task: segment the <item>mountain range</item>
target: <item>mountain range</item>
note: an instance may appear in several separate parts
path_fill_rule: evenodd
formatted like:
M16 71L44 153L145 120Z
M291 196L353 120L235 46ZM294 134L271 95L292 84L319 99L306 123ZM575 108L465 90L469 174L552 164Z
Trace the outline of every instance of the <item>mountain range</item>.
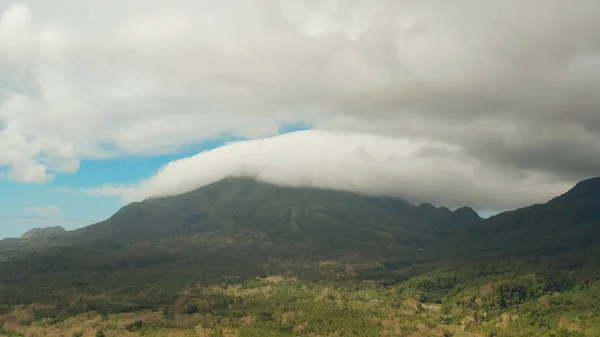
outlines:
M281 187L247 178L229 178L181 195L149 199L127 205L106 220L71 232L58 228L35 229L22 238L0 240L0 335L56 335L94 336L148 335L167 336L336 336L430 336L593 336L600 328L598 317L600 256L600 178L585 180L548 202L502 213L484 220L468 206L452 210L427 203L416 205L400 198L378 197L328 189ZM80 319L77 331L70 325ZM87 317L97 317L93 324Z
M19 239L0 240L0 273L5 275L4 282L30 282L32 275L63 281L75 274L89 273L99 278L134 273L147 280L161 280L173 273L185 273L185 278L205 281L222 279L223 275L240 278L280 273L309 277L315 270L310 266L323 261L345 261L349 264L374 263L396 268L436 263L450 259L535 253L557 253L586 248L600 240L600 177L583 181L564 194L545 203L499 214L484 220L468 206L453 210L428 204L414 205L403 199L367 196L348 192L314 188L281 187L247 178L227 178L218 182L181 195L150 199L129 204L104 221L77 230L65 232L54 229L36 230Z
M160 241L180 239L184 240L201 239L205 245L221 246L225 243L279 247L292 253L320 255L360 254L366 256L412 254L429 248L438 249L468 241L471 248L480 252L493 251L505 252L538 249L564 249L592 244L598 241L600 214L600 177L580 182L572 189L546 203L502 213L484 220L472 208L464 207L452 210L427 203L416 205L402 199L366 196L348 192L314 188L281 187L247 178L227 178L218 182L181 195L150 199L129 204L104 221L68 233L61 227L37 228L29 231L19 239L7 239L0 241L0 249L8 249L57 246L100 245L115 248L126 248L144 243L148 245Z
M103 242L115 248L167 240L201 238L209 245L232 242L282 248L291 252L322 255L359 254L366 256L378 256L382 254L413 253L422 250L437 238L449 232L481 220L478 214L468 206L452 211L445 207L436 207L428 203L416 206L405 200L386 197L374 197L325 189L281 187L247 178L228 178L182 195L150 199L125 206L107 220L70 232L59 231L57 227L30 230L21 238L36 238L35 245L41 248L47 246L75 246ZM0 247L7 247L10 241L14 249L16 241L24 244L25 240L5 240Z

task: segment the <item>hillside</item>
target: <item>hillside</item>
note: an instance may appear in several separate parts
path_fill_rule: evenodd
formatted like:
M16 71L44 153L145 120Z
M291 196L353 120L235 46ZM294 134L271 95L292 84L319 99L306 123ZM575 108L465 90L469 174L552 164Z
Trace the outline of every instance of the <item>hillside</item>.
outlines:
M190 279L209 281L221 280L224 274L239 278L282 272L318 278L311 266L322 261L343 259L353 264L369 264L383 262L399 265L431 260L436 252L428 246L448 229L468 225L480 217L467 207L453 212L443 207L437 208L428 204L415 206L404 200L381 197L374 197L324 189L280 187L246 178L229 178L182 195L151 199L125 206L107 220L70 232L51 240L38 239L35 246L21 245L18 250L12 249L9 261L0 265L0 272L6 275L5 282L30 282L32 275L41 275L62 282L74 273L85 273L99 278L114 277L118 280L133 272L136 278L148 278L157 282L168 282L174 274L181 274L180 282Z
M565 252L570 250L583 248L600 243L600 178L594 178L580 182L570 190L544 204L535 205L512 211L502 213L453 233L455 239L454 244L459 245L464 242L470 242L470 250L480 252L493 252L500 254L544 253L544 254Z
M416 206L405 200L361 195L324 189L280 187L244 178L229 178L182 195L151 199L127 205L105 221L52 238L4 240L12 248L0 251L0 325L0 334L45 335L168 336L333 336L336 332L349 336L508 336L593 336L600 328L598 316L600 297L600 249L597 244L600 215L600 178L583 181L566 193L546 203L508 212L483 220L468 206L453 211L426 203Z
M442 232L452 228L464 226L480 219L476 212L468 208L462 208L454 212L444 207L437 208L432 205L415 206L401 199L369 197L346 192L312 188L281 187L245 178L228 178L221 181L182 195L152 199L130 204L105 221L74 231L69 238L73 240L107 240L118 246L125 247L136 243L157 240L189 239L202 236L204 245L219 244L226 241L235 246L256 244L264 246L289 248L294 247L293 252L304 252L322 256L357 254L364 256L377 256L396 252L417 253Z

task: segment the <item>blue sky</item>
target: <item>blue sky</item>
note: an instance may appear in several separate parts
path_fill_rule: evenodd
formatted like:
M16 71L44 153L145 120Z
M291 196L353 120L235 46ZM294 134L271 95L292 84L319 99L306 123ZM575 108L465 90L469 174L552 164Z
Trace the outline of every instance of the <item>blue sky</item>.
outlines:
M0 177L0 238L11 237L18 237L31 228L53 226L61 226L67 229L74 229L100 221L110 216L123 206L121 198L117 196L92 195L79 192L84 189L95 188L103 184L126 185L151 176L163 166L174 160L191 156L200 152L218 147L237 138L218 138L182 150L172 154L153 156L137 156L104 160L82 160L80 168L75 174L58 174L52 182L45 184L33 184L11 181ZM283 125L280 129L280 133L286 133L311 128L308 124ZM46 210L50 205L53 211ZM54 207L61 211L56 212Z
M126 184L151 175L155 171L163 165L174 159L186 156L186 152L174 155L151 157L123 158L98 161L82 160L80 170L74 174L58 175L53 182L45 184L32 184L0 180L0 237L11 237L18 236L30 228L59 225L71 229L96 222L108 217L123 205L119 197L92 195L77 192L77 190L96 187L104 183ZM57 206L61 213L45 215L27 211L27 207L43 207L46 206ZM208 144L205 149L209 148L215 144Z

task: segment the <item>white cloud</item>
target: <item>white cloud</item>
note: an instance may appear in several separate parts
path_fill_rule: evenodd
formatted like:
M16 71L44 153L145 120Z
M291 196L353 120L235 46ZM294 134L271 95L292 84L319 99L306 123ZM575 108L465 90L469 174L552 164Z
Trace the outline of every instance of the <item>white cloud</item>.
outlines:
M25 208L25 211L29 213L43 217L54 217L60 214L61 212L60 208L50 205L46 205L44 206L30 206Z
M227 134L253 139L276 134L282 122L309 121L320 129L372 134L382 148L394 148L400 142L409 148L433 144L447 152L436 159L459 175L469 163L476 163L485 170L469 177L504 183L542 180L549 183L528 183L524 196L546 195L566 182L574 182L600 172L600 51L600 1L580 0L576 5L566 0L472 0L374 1L340 0L283 1L239 0L228 1L186 0L167 2L155 0L101 1L89 9L90 1L65 0L60 2L26 1L22 4L0 0L0 168L6 168L8 179L36 183L50 182L55 175L77 172L81 159L175 152L182 147ZM405 179L429 182L430 170L405 170ZM491 200L497 187L508 192L509 188L493 184L480 197ZM90 193L131 193L106 187ZM352 152L340 162L358 164ZM355 185L365 184L359 176Z
M91 195L108 196L122 196L133 192L135 188L132 186L120 186L108 184L104 184L97 188L85 189L81 190L82 193Z
M403 197L414 202L431 202L452 207L470 205L479 209L506 209L546 200L567 190L572 184L549 179L546 173L536 171L503 172L467 156L461 149L435 142L383 137L370 135L308 130L258 140L237 142L187 158L171 162L165 166L154 176L142 182L136 187L103 186L93 193L109 195L121 194L125 201L135 201L154 196L177 195L212 183L231 175L255 177L259 180L286 186L307 186L348 190L361 193Z

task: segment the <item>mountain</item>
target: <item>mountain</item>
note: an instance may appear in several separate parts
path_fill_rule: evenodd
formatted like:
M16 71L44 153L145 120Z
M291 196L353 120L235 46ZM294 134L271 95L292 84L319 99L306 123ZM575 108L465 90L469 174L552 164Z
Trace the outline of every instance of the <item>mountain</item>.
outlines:
M2 247L19 248L19 252L44 249L57 261L54 268L111 268L128 265L150 266L176 263L201 266L209 273L226 270L264 270L265 261L278 262L317 261L350 257L375 261L411 263L486 254L504 255L530 253L558 253L589 246L600 241L600 177L583 181L564 194L545 203L499 214L488 219L482 219L469 206L452 210L426 203L417 206L403 199L367 196L349 192L315 188L281 187L247 178L226 178L226 179L181 195L149 199L127 205L104 221L48 239L43 237L36 240L35 245L9 241L3 243Z
M348 192L314 188L281 187L247 178L228 178L215 183L181 195L146 200L129 204L104 221L73 231L51 240L39 240L35 247L23 246L11 253L22 257L11 259L11 263L0 265L0 272L25 278L29 275L40 274L68 277L67 271L79 273L108 273L117 269L121 278L129 271L139 277L144 273L152 273L147 278L155 280L167 278L174 273L183 273L182 279L199 277L203 280L233 274L241 277L274 273L282 270L311 273L311 263L328 260L350 260L357 263L383 261L399 264L432 259L436 251L430 244L450 228L463 227L480 218L470 209L451 210L431 205L415 206L405 200L386 197L366 196Z
M550 253L567 251L597 244L600 240L600 178L593 178L578 183L569 191L543 204L539 204L499 214L457 231L453 233L454 243L460 245L468 241L470 249L482 252L511 253L538 252Z
M325 336L339 335L350 336L593 336L600 328L598 318L600 255L600 178L583 181L566 193L547 202L504 213L483 220L468 206L453 210L424 203L416 206L402 199L368 196L326 189L281 187L244 178L229 178L179 196L149 199L125 206L105 221L58 236L0 240L0 334L19 335L152 335Z
M68 232L63 228L59 226L53 227L35 228L28 231L19 238L7 238L0 240L0 252L10 250L10 251L21 250L33 250L51 246L58 244L59 246L62 239Z
M447 228L464 225L480 219L477 213L469 209L460 209L454 212L446 208L415 206L404 200L385 197L373 197L325 189L281 187L247 178L228 178L185 194L170 197L156 198L130 204L105 221L74 231L74 235L83 238L105 238L117 245L130 245L137 242L203 236L206 245L223 241L233 241L245 245L269 243L271 247L282 246L289 251L289 247L296 247L294 252L305 251L325 255L348 254L380 255L384 252L416 252Z
M63 235L66 231L63 227L59 226L53 226L55 227L35 228L30 230L25 233L20 237L23 238L35 238L50 237L54 237Z
M418 223L424 223L428 224L433 232L439 235L443 235L449 232L475 223L482 219L471 207L462 207L452 211L445 207L436 207L429 203L424 203L414 208L413 214L409 216L411 222Z

